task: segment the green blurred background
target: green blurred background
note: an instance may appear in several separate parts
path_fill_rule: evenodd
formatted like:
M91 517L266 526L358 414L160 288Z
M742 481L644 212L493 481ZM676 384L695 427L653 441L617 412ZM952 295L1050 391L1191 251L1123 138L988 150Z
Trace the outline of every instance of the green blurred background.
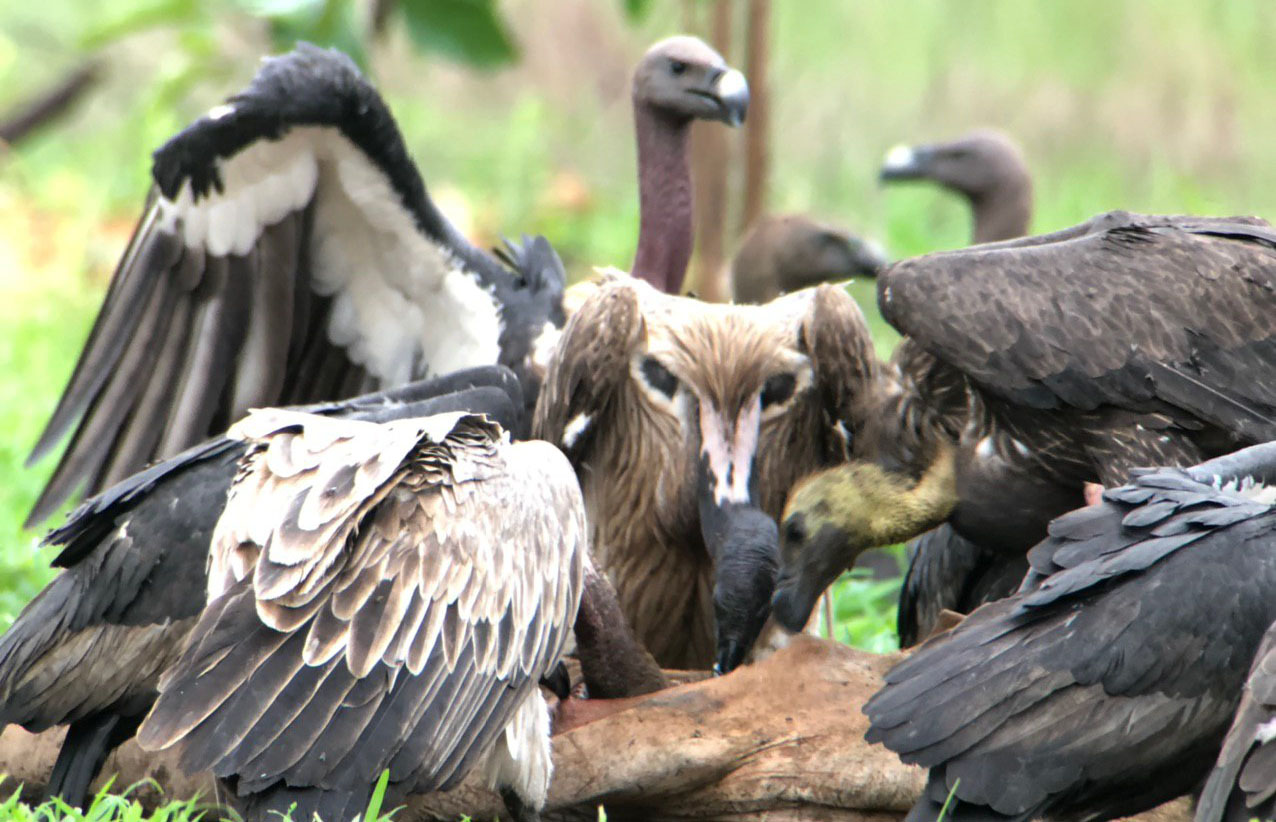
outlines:
M149 183L149 154L167 137L249 80L260 58L301 34L354 51L390 104L435 198L478 241L491 244L503 233L536 232L549 235L575 277L598 265L628 266L636 237L637 207L628 75L644 48L660 36L686 30L707 34L712 8L700 0L402 0L379 37L369 36L370 3L329 0L103 0L0 4L0 119L93 58L99 78L67 114L0 153L0 487L0 627L48 579L48 551L19 526L53 461L28 469L22 463L65 382ZM979 125L1001 127L1022 144L1035 177L1035 232L1060 228L1114 207L1150 212L1276 214L1276 163L1268 159L1276 122L1276 5L1267 0L879 0L776 0L772 6L769 78L772 101L770 211L806 211L880 241L894 258L966 244L968 211L956 197L919 184L882 189L875 183L878 163L891 144L949 138ZM838 599L838 637L879 651L893 646L892 582L843 584ZM871 283L851 287L874 322L884 352L894 341L876 319ZM727 251L738 231L739 176L733 177ZM744 161L739 132L727 140L733 169ZM743 67L741 47L728 60Z

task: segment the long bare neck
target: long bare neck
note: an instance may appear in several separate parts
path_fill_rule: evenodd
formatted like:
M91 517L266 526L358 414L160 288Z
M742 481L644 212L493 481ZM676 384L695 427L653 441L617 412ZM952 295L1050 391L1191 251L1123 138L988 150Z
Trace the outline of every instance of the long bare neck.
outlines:
M637 248L630 274L645 280L666 293L679 293L695 240L693 233L692 188L688 159L689 122L671 117L642 102L635 101L634 108L637 142L640 203L640 224Z
M978 197L971 197L973 216L973 243L983 243L1017 238L1028 234L1032 213L1032 189L1030 180L1026 173L1006 177L997 187Z

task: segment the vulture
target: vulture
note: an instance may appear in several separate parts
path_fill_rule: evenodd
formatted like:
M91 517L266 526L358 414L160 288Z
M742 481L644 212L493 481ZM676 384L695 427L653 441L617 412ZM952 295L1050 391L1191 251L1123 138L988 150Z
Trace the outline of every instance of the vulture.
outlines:
M223 436L206 441L126 479L84 503L44 540L63 549L52 563L63 570L24 609L0 640L0 729L13 722L36 734L60 724L69 728L48 784L49 794L82 806L89 786L111 750L133 735L154 701L159 674L176 660L205 602L206 568L210 538L248 444ZM312 414L367 421L387 421L455 411L482 412L512 432L526 431L526 418L517 377L500 366L485 366L384 392L300 409Z
M1276 674L1276 622L1264 634L1249 673L1240 703L1217 760L1198 799L1195 818L1197 822L1248 822L1253 819L1270 820L1276 817L1276 767L1273 761L1273 730L1276 726L1276 694L1273 690Z
M143 750L171 750L185 772L213 771L250 822L272 819L295 805L297 818L350 819L367 807L377 779L388 769L387 808L401 804L408 793L446 790L479 767L517 822L539 819L551 776L549 710L538 684L560 662L580 603L588 548L583 500L572 467L554 445L537 441L511 443L502 428L485 416L461 412L376 423L330 418L281 409L253 411L227 433L248 446L209 544L206 604L196 618L186 645L158 681L159 696L136 734Z
M767 620L779 544L774 522L794 481L815 470L844 461L854 450L878 373L868 329L858 306L843 290L827 285L788 294L763 306L719 305L667 294L631 277L613 276L599 282L569 319L542 387L533 422L533 436L560 445L575 467L584 493L594 556L615 587L622 610L637 636L662 667L730 670L743 660Z
M854 236L845 231L819 222L802 214L786 214L763 217L750 228L731 262L730 277L734 302L743 303L765 303L784 293L825 282L845 280L855 277L873 277L887 262L883 251L873 243Z
M994 130L979 130L950 141L917 146L898 145L889 151L880 170L880 179L884 182L907 180L930 180L965 197L971 207L973 216L973 243L985 243L1016 238L1028 233L1032 216L1032 188L1031 179L1021 150L1006 134Z
M1110 819L1132 815L1197 789L1209 773L1239 703L1250 663L1276 613L1276 553L1267 549L1276 535L1276 443L1265 443L1188 468L1152 468L1134 472L1126 484L1104 491L1101 502L1053 520L1048 537L1028 553L1030 569L1016 595L980 607L952 630L933 637L886 675L884 687L862 707L871 724L865 738L895 751L903 762L928 768L927 784L907 820ZM1224 801L1250 744L1256 741L1252 700L1236 719L1244 738L1219 761ZM1261 786L1248 777L1271 773L1259 748L1249 760L1239 784L1259 801L1270 797L1270 781Z
M1017 563L1054 517L1083 504L1085 484L1118 485L1132 468L1157 465L1188 466L1248 445L1276 439L1276 230L1256 218L1167 217L1114 212L1053 234L941 253L898 262L878 276L878 299L883 316L901 332L913 362L899 372L908 378L883 390L869 428L857 433L864 458L810 478L794 492L782 531L827 574L842 570L862 550L911 538L947 520L959 533ZM791 577L781 582L782 615L790 627L805 620L810 592L821 580L812 577L798 590Z
M563 324L564 267L544 237L528 238L493 255L470 244L433 203L385 102L345 55L302 43L286 55L266 59L248 87L170 139L153 154L153 187L73 374L28 463L39 460L72 430L70 443L27 520L28 527L44 519L82 486L92 494L150 464L225 430L249 408L334 400L476 365L503 364L519 374L531 412L543 368L534 360L538 340L553 336ZM704 43L684 36L654 45L633 78L642 214L634 273L663 287L681 277L690 248L690 183L685 152L689 122L697 118L739 123L748 107L747 83Z

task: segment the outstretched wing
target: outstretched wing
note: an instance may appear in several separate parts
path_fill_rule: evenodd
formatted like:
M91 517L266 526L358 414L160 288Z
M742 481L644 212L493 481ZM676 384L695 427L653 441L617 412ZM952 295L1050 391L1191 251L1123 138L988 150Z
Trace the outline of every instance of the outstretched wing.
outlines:
M248 87L171 139L154 154L155 186L69 383L30 459L37 460L73 429L71 444L28 519L29 525L45 517L82 484L94 492L158 459L222 431L250 408L336 399L470 366L497 363L519 366L524 335L561 311L561 264L542 240L530 241L512 257L530 268L514 273L466 241L432 203L387 106L346 56L304 44L285 56L267 59Z
M214 538L209 577L210 600L181 659L161 681L161 697L139 733L139 743L152 749L176 746L183 768L237 776L240 795L261 792L283 781L289 788L364 789L387 767L392 782L420 791L453 785L491 744L562 651L579 601L585 548L583 504L573 473L560 453L545 443L502 445L500 430L482 418L456 414L375 426L269 411L253 414L231 433L259 444L234 488Z
M1276 439L1276 232L1264 221L1247 218L1162 217L1113 213L1056 234L929 255L897 263L879 278L879 304L886 319L934 356L968 376L975 385L995 398L1035 409L1117 407L1139 412L1162 412L1194 428L1204 422L1229 430L1242 442Z

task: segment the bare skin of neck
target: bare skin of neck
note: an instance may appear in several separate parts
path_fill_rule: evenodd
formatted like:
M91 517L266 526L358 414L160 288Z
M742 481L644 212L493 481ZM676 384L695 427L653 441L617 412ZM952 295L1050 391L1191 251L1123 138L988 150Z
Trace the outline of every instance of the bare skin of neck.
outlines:
M984 195L970 197L973 214L973 242L977 244L1017 238L1026 235L1029 230L1032 210L1030 181L1025 177L1004 180Z
M679 293L693 247L692 187L688 161L689 121L672 118L643 103L635 102L634 110L637 140L640 199L640 226L636 255L630 273L667 293Z

